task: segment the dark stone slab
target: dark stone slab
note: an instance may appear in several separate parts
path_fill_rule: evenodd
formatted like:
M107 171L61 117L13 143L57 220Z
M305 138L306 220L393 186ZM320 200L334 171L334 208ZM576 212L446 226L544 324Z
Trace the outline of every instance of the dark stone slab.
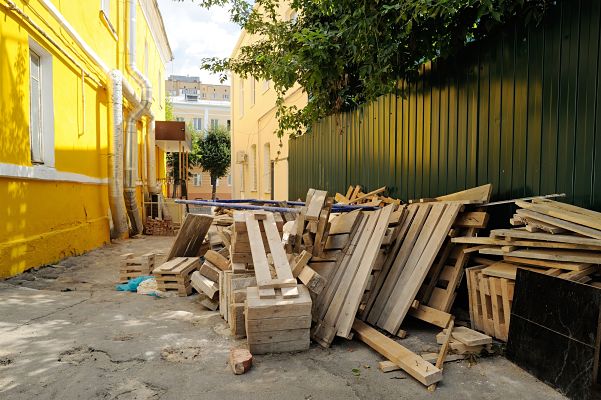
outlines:
M601 289L521 269L517 273L506 354L507 358L538 378L572 399L598 399L598 392L593 390L595 365L598 363L597 340L599 329L599 318L601 307Z

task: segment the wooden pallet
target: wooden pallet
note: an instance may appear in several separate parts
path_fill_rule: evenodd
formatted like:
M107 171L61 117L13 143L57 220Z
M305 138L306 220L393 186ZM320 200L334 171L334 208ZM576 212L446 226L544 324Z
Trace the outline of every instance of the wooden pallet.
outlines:
M466 269L468 286L470 317L472 322L472 328L483 332L502 341L507 341L509 331L511 307L513 301L514 281L510 279L490 276L483 274L483 270L487 266L477 266Z
M200 263L198 258L194 257L177 257L164 263L153 270L153 274L157 282L158 289L162 291L177 291L179 296L187 296L191 294L193 289L191 285L190 277L192 273L200 268Z
M120 268L119 279L120 282L126 282L130 279L142 276L152 275L155 263L155 253L150 252L137 257L134 257L133 253L129 253L121 255L122 260Z

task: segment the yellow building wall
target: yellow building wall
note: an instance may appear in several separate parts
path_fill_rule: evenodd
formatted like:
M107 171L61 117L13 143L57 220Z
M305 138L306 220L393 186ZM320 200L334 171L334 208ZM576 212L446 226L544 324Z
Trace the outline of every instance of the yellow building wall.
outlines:
M80 49L40 3L29 1L14 1L17 8L21 10L50 37L93 78L86 77L82 83L82 70L19 15L9 9L4 0L0 1L0 278L14 275L32 267L55 262L70 255L79 254L109 242L108 167L109 124L108 83L105 74ZM50 173L35 179L28 176L16 176L11 173L18 165L25 171L40 171L31 163L29 127L29 44L30 38L50 53L52 60L52 100L54 116L54 168L46 168ZM138 93L140 88L126 70L125 52L127 44L127 1L111 0L110 5L110 19L116 34L112 33L100 15L100 0L56 1L52 3L108 66L121 70ZM137 65L143 73L146 67L144 59L145 43L148 43L148 76L155 89L152 109L157 120L164 120L164 92L160 97L158 89L165 75L165 68L141 9L138 4L137 27ZM147 122L138 126L139 160L144 156L147 137ZM138 199L141 211L146 166L140 162ZM157 176L164 177L164 153L157 150Z
M232 106L232 166L231 171L233 179L232 193L234 198L252 198L284 200L297 200L288 198L288 141L286 137L280 139L276 135L278 123L276 116L276 95L271 82L257 81L253 83L254 77L243 78L233 73L231 77ZM302 109L307 103L307 95L298 84L286 93L285 104L289 106L294 105ZM243 31L232 54L234 58L238 55L241 47L252 43L257 40ZM266 144L269 144L269 159L273 164L273 188L270 188L270 173L266 170L271 167L264 161L267 150ZM282 18L291 18L291 8L281 3L279 13ZM243 152L246 156L246 161L241 164L237 158L238 152ZM253 185L252 173L253 169L251 164L254 164L257 185ZM253 146L256 146L256 156L253 163Z

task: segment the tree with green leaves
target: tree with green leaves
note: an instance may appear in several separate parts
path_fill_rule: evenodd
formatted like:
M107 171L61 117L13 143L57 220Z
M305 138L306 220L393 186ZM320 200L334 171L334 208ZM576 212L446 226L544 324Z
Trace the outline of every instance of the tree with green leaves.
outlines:
M198 165L204 170L210 173L212 189L212 200L216 199L216 191L217 179L226 176L230 167L231 157L230 135L228 130L222 127L212 127L204 133L194 138L192 154L198 155Z
M500 26L516 19L526 24L540 20L547 8L556 4L554 0L379 0L366 1L346 0L291 0L287 1L299 17L290 19L280 16L278 10L284 0L197 0L198 4L206 8L217 5L230 7L232 21L237 23L258 40L242 47L236 58L209 58L203 60L203 68L219 74L225 80L230 71L244 78L251 77L272 81L277 97L278 136L303 134L312 122L331 114L352 109L358 105L398 90L398 81L415 79L423 63L455 54L468 44L494 34ZM308 96L308 104L302 108L286 106L285 94L296 83L300 84Z
M172 193L172 197L177 197L177 189L179 186L181 196L187 198L187 181L186 177L181 177L177 174L180 169L179 153L176 152L167 154L167 165L169 168L169 174L174 183ZM202 132L195 129L191 122L186 123L186 132L190 133L192 140L192 148L188 156L188 163L189 167L195 167L200 165L200 156L198 150L195 150L195 144L202 135ZM192 175L188 170L188 178Z

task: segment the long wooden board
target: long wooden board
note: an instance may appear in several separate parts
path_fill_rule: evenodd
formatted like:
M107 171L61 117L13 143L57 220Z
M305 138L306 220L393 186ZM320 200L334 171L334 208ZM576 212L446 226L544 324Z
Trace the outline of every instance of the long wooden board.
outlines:
M490 232L491 236L513 238L520 238L540 241L557 242L583 245L590 246L601 246L601 240L573 235L567 235L553 234L538 232L531 232L521 229L497 229Z
M358 338L380 354L400 367L406 372L423 384L427 386L442 380L442 373L439 369L408 349L377 331L358 319L353 322L353 330Z
M272 280L268 262L260 230L258 221L253 213L246 213L245 217L251 249L253 264L258 287L267 286ZM275 298L275 289L271 288L258 289L258 290L262 297Z
M586 236L592 237L597 239L601 239L601 230L595 229L575 223L550 216L537 212L531 210L523 209L517 209L517 214L553 225L579 234Z
M482 254L508 256L555 261L560 261L580 263L584 263L601 264L601 254L593 252L562 250L538 250L530 249L505 252L502 249L490 247L478 250Z
M409 205L409 209L414 208L416 209L415 215L404 239L400 249L392 265L368 316L366 320L373 325L376 324L384 308L388 301L396 283L404 268L422 228L431 209L431 205L428 203L422 204Z
M553 205L541 203L537 204L525 201L517 200L515 204L520 207L563 220L588 227L597 230L601 230L601 217L597 216L595 217L579 211L577 212L565 208L555 207Z
M176 257L196 257L201 255L199 253L204 239L213 221L213 217L208 215L200 214L188 214L185 219L168 254L167 261L168 261Z
M420 288L423 283L430 268L436 256L440 250L449 231L462 206L458 204L434 204L431 216L434 212L434 216L430 219L433 226L433 232L430 231L427 243L419 257L415 258L410 258L403 272L391 296L392 299L398 299L394 303L388 314L382 313L387 319L380 318L381 327L391 333L397 332ZM427 233L428 229L421 231ZM441 212L437 211L438 205Z
M349 290L337 321L337 335L343 337L349 337L355 316L366 288L375 262L377 257L388 226L389 219L396 205L388 205L379 212L376 224L372 234L366 246L366 249L359 262L360 264Z

